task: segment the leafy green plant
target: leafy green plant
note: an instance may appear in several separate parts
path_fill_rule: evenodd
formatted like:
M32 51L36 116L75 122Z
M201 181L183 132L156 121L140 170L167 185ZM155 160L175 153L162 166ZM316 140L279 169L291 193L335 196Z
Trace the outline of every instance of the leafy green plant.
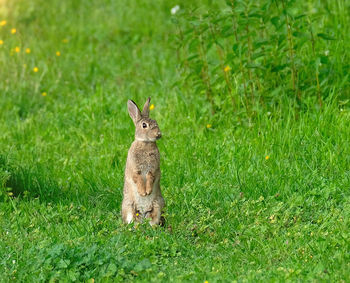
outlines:
M280 104L282 100L289 99L295 100L299 105L312 99L322 106L323 100L327 98L332 91L336 97L348 97L350 87L349 80L343 79L347 77L346 67L349 63L349 56L345 54L344 38L348 38L348 34L342 29L332 29L327 21L336 21L330 10L337 4L311 1L302 2L285 0L277 1L226 0L226 6L213 7L205 9L198 8L194 9L189 8L182 13L176 14L177 36L175 41L181 63L179 69L185 82L193 86L196 94L204 94L213 111L232 108L244 109L251 114L256 111L258 104L262 106ZM335 66L344 65L340 72L335 71ZM344 56L340 58L334 55L340 52L344 52Z

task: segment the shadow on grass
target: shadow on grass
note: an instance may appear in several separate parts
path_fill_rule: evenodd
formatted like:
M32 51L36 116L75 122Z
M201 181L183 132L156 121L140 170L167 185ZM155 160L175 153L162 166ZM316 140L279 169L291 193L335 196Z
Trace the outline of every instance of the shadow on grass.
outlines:
M68 191L64 191L48 169L43 166L44 165L34 163L32 166L15 164L9 162L6 156L0 155L0 189L9 193L14 197L38 198L42 201L47 202L58 202L62 203L67 202L73 202L76 200L74 195Z
M78 188L74 181L67 183L63 186L57 176L48 167L38 163L34 163L30 165L15 164L17 163L12 161L10 163L6 156L0 155L0 197L2 192L9 193L14 197L22 199L31 199L38 198L42 202L66 204L74 203L78 204L82 204L87 207L93 207L100 206L108 210L112 210L119 209L121 200L121 190L108 186L108 180L104 180L97 176L92 172L87 171L83 177L82 175L84 189Z

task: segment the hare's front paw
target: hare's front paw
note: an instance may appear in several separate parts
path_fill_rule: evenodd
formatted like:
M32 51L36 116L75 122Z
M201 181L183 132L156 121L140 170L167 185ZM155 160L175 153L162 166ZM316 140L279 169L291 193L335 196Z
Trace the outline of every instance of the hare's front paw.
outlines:
M146 195L146 186L140 171L137 172L137 173L133 175L133 180L137 187L137 190L139 195L144 196Z
M144 183L143 183L139 185L138 188L138 192L140 196L146 196L147 194L146 189L146 185L145 187Z
M149 195L152 193L152 186L148 184L147 183L146 190L146 194Z
M146 194L148 195L152 193L152 190L154 182L155 177L154 176L151 172L148 172L146 176Z

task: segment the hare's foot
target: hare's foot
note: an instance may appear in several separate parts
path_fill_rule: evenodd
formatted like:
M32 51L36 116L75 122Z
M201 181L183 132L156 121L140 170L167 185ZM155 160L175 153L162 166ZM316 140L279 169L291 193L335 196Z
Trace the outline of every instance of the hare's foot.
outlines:
M153 186L155 178L155 176L150 172L148 172L146 176L146 194L148 195L152 193Z
M124 223L129 224L135 219L135 210L132 204L124 203L123 201L122 208L122 219Z
M158 206L154 206L152 211L150 215L151 219L150 224L152 226L156 225L161 224L162 217L161 214L161 208Z

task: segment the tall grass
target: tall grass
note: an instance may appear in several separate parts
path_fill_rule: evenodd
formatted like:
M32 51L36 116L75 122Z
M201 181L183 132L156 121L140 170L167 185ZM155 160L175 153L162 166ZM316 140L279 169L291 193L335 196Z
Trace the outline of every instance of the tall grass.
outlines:
M350 97L350 83L348 71L350 60L348 51L349 45L349 14L339 13L341 8L348 9L347 1L273 1L227 0L226 4L187 9L175 15L174 21L177 25L176 47L179 51L179 69L185 81L194 86L193 92L199 95L204 93L213 111L232 109L243 109L250 115L255 114L260 106L269 109L288 100L292 100L297 109L306 104L317 102L320 108L330 94L342 101Z

